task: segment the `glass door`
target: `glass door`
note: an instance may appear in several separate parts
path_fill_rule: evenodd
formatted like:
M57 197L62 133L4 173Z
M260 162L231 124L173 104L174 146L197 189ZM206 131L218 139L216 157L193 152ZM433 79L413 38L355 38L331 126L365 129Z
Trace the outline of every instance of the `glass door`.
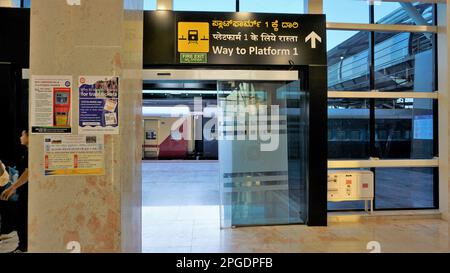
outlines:
M233 80L229 81L218 81L218 129L221 202L221 224L223 228L238 226L284 224L293 224L304 223L306 219L306 193L308 162L307 158L308 136L308 117L306 93L301 90L300 81L276 81Z

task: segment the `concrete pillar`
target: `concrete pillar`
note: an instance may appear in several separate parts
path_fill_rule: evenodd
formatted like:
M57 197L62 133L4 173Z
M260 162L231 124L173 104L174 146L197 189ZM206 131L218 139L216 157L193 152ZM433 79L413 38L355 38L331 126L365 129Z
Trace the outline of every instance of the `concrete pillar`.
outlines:
M120 77L120 106L119 113L120 135L105 136L105 154L106 174L102 176L64 177L48 178L43 176L43 135L31 135L29 154L30 167L29 192L29 252L68 252L66 246L69 241L79 241L82 252L141 252L141 169L142 119L141 114L142 82L143 0L33 0L31 8L30 75L72 75L76 86L79 75L116 75ZM74 87L73 108L73 133L77 135L78 113L78 95Z

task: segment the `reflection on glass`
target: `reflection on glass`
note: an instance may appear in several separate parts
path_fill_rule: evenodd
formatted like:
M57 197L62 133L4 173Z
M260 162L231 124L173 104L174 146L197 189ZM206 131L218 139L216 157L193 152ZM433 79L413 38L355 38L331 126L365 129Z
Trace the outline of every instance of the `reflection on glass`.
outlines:
M143 105L144 129L146 136L144 147L144 159L195 159L199 160L206 159L217 160L218 154L218 145L215 136L215 130L217 107L217 81L145 81L143 95Z
M364 210L365 206L364 201L344 201L342 202L328 202L327 205L329 211L337 211L356 210Z
M14 7L16 8L21 7L21 0L9 0L7 1L0 1L0 7Z
M303 0L263 0L265 1L257 0L240 0L239 3L241 12L250 12L273 13L285 13L298 14L304 12Z
M328 65L328 89L336 91L362 91L370 89L369 84L369 32L343 31L327 31Z
M415 99L402 98L398 99L376 99L375 122L376 129L375 134L375 149L378 157L383 158L428 159L433 158L433 101L430 99Z
M399 2L378 2L374 7L375 18L375 22L379 24L392 24L415 25L429 25L433 24L433 10L434 4L415 2L417 3Z
M405 32L403 33L375 33L375 89L383 91L415 91L430 92L435 90L435 74L433 56L434 35L430 33L411 33Z
M326 14L327 22L333 22L356 23L369 23L369 1L353 0L324 0L323 5L324 13Z
M144 10L156 10L156 4L157 0L144 0Z
M328 99L328 159L354 159L369 158L369 143L370 139L369 132L369 107L368 100L360 99Z
M282 82L231 82L218 82L218 102L219 150L220 172L222 204L222 227L253 225L304 223L306 215L306 200L307 158L306 153L307 149L308 123L305 93L300 91L299 82L286 83Z
M215 11L220 12L220 11L224 12L228 11L229 12L234 12L236 9L236 0L222 0L218 1L204 0L173 0L173 9L177 11Z
M376 209L388 209L411 208L434 208L433 189L433 168L377 168L375 178L376 199L375 206Z

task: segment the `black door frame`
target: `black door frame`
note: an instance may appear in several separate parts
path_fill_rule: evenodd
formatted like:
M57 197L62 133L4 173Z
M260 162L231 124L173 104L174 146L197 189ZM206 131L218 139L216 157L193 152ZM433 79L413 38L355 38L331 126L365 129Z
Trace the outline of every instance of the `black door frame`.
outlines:
M144 69L223 69L276 70L290 70L295 69L307 74L299 75L299 79L304 79L305 85L304 89L309 97L309 135L308 156L309 160L308 179L306 191L307 197L307 211L306 224L310 226L327 226L327 160L328 148L327 135L328 131L327 126L327 69L325 20L324 15L288 15L280 14L276 15L256 14L256 18L267 18L267 16L276 16L276 18L286 18L303 20L303 28L307 29L314 24L314 29L323 35L319 49L313 50L305 46L304 38L300 38L297 45L305 51L295 58L296 63L292 60L286 61L282 58L262 59L256 58L245 59L237 58L231 59L227 58L211 59L206 63L200 64L181 64L177 48L178 38L177 30L178 20L198 22L203 22L204 18L228 18L235 17L235 13L214 13L162 11L145 11L144 16L144 48L143 65ZM299 29L298 35L304 35L307 30ZM244 17L249 15L246 13L242 13Z
M307 209L306 224L309 226L327 226L327 157L328 151L327 130L327 123L328 119L327 110L327 65L295 66L282 66L278 65L268 66L246 66L248 65L236 66L204 65L200 66L184 65L147 65L144 69L165 70L190 69L215 70L238 70L296 70L300 72L298 77L301 81L302 86L302 90L306 91L309 102L308 110L309 116L309 142L307 154L308 158L308 178L306 190L307 201L306 199Z

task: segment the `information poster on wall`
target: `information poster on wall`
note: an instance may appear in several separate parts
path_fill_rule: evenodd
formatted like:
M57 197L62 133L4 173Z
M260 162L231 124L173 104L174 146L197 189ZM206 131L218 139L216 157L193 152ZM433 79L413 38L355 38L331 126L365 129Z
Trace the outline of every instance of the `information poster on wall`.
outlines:
M31 132L35 134L44 133L49 134L58 133L56 134L72 133L72 82L73 78L70 76L32 76L31 79L30 95L31 109Z
M81 76L79 79L79 134L119 134L119 123L118 119L119 109L119 78L115 76Z
M98 135L72 136L58 135L49 135L44 138L44 154L45 176L65 176L88 175L104 175L105 171L104 154L104 135Z

